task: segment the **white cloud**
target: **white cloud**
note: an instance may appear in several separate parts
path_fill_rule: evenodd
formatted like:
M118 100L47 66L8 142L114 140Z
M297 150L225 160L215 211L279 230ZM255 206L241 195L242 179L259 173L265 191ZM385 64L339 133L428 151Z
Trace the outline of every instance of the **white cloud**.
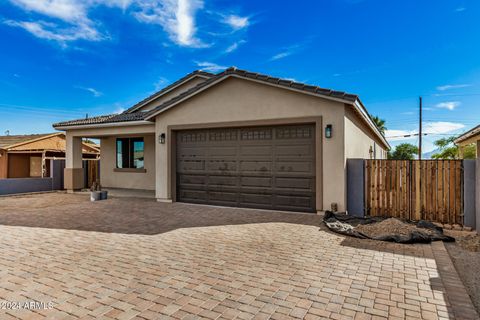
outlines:
M164 30L169 34L170 39L180 46L193 47L205 47L209 46L195 37L196 30L195 19L195 12L203 7L203 1L199 0L159 0L149 2L139 2L140 11L135 12L135 16L138 20L146 23L157 24L161 25Z
M229 25L229 26L235 30L244 29L242 28L248 27L250 23L249 18L250 17L241 17L237 15L230 15L225 17L224 22Z
M273 61L282 59L292 55L296 53L302 49L303 45L299 44L298 44L285 48L285 50L277 54L276 54L270 58L270 61Z
M448 109L448 110L452 111L461 105L461 102L457 101L449 101L447 102L442 102L435 105L436 108L444 109Z
M446 134L453 133L458 130L465 128L465 125L461 123L445 122L440 121L438 122L427 122L423 123L423 129L422 131L428 135L442 134ZM411 130L393 129L388 129L385 134L386 138L390 141L399 141L417 139L418 129Z
M84 90L91 93L94 97L99 97L103 95L103 93L95 89L96 88L88 87L76 86L75 88L79 89Z
M443 134L450 133L463 128L465 127L465 125L461 123L447 122L428 122L424 124L424 132L429 133L436 133Z
M42 21L32 22L7 20L3 22L9 26L22 28L39 38L57 41L65 45L65 42L77 40L81 40L98 41L104 39L104 36L98 32L95 28L83 23L70 27L60 27L58 24L49 22Z
M454 10L457 12L462 12L466 10L466 8L464 7L459 7Z
M454 89L469 87L472 85L468 84L457 84L455 85L450 84L439 86L438 85L437 90L442 91L444 91Z
M273 60L271 61L282 59L287 57L293 54L293 52L289 51L284 51L286 52L282 52L277 54L273 56L272 56L270 60Z
M245 40L241 40L236 42L235 42L224 50L226 51L223 52L228 53L230 53L238 49L239 46L247 42Z
M104 29L101 22L89 15L90 11L97 7L102 6L110 8L119 8L135 17L137 21L148 24L159 25L165 31L172 42L182 47L201 48L209 47L213 44L202 41L198 36L196 16L204 7L204 0L9 0L12 4L30 13L34 13L29 20L8 20L3 22L9 26L22 28L39 38L56 41L65 47L70 42L78 40L97 41L109 39L109 35ZM218 14L217 29L223 25L227 25L234 31L247 28L251 24L250 18L232 14L230 15ZM211 32L204 31L204 35L228 37L232 35L232 32L216 35ZM226 52L231 52L244 42L238 41L230 46Z
M196 65L202 69L202 70L210 72L217 72L228 68L229 67L219 65L214 63L208 62L201 62L195 61Z
M76 21L85 20L87 16L86 11L87 13L86 2L73 0L48 0L44 1L38 0L11 0L12 3L22 8L27 11L31 11L45 15L51 17L57 18L62 20L71 22Z

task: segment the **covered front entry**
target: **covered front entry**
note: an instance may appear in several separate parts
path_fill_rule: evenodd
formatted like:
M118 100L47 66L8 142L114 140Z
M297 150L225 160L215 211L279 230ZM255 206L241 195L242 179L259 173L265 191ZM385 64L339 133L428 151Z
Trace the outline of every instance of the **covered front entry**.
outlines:
M316 211L315 182L315 124L310 124L297 125L257 127L209 129L179 131L176 136L176 187L177 201L228 206L311 212Z

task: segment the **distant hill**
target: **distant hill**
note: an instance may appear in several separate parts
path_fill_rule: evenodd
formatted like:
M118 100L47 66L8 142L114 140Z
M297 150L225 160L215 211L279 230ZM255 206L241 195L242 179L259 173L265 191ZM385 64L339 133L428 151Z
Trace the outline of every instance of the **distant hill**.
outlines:
M434 149L434 150L422 154L422 159L431 159L432 155L437 153L441 150L437 149Z

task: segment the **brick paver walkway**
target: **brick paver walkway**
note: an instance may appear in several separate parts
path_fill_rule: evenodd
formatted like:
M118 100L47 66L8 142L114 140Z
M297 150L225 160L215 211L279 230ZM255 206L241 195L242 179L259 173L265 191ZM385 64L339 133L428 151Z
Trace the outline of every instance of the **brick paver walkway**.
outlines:
M322 318L341 319L455 319L430 245L401 245L346 238L326 231L319 216L252 210L216 208L182 204L162 204L152 200L117 198L91 204L85 195L46 194L26 197L0 198L0 301L4 307L7 301L24 301L53 302L53 309L17 310L0 310L0 319L18 318L85 319L193 319L197 318L220 319L282 319L293 318L316 319Z

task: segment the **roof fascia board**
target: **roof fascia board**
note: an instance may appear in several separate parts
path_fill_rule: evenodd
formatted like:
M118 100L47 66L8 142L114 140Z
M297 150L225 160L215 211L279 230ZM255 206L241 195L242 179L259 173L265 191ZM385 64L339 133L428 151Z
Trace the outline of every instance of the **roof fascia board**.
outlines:
M153 122L149 121L139 120L141 121L125 121L110 123L91 124L83 125L79 125L63 126L53 127L57 130L66 131L66 130L81 129L98 128L117 127L129 126L148 125L154 125Z
M211 78L207 76L202 74L192 74L192 75L188 77L182 81L163 92L159 95L157 96L153 96L152 98L145 101L139 105L130 110L128 113L132 113L141 108L152 101L160 97L161 97L177 88L182 85L188 82L197 77L203 78L207 80Z
M323 95L294 88L284 86L277 84L250 78L235 74L226 74L211 83L176 102L167 107L162 109L147 116L145 119L148 120L170 109L176 105L196 95L226 79L230 77L233 77L254 82L279 88L289 90L300 93L322 98L342 103L352 104L352 102L347 100L328 96Z
M377 126L373 123L373 121L370 116L367 112L365 107L363 105L359 99L357 99L353 105L362 116L369 126L385 145L388 149L392 149L390 145L384 136L379 130Z

